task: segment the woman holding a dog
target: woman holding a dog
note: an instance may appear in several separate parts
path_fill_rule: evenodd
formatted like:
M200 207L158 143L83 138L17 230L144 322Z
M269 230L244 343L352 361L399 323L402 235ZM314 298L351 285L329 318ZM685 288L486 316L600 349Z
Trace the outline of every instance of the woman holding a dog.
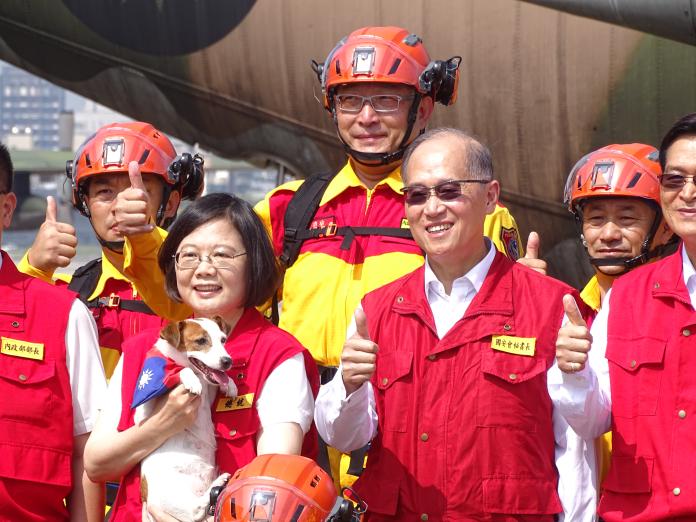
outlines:
M276 453L304 454L314 457L316 437L312 424L314 398L318 390L318 371L309 353L289 334L272 325L255 308L270 299L278 286L278 269L270 241L261 223L248 203L232 195L211 194L192 203L173 225L159 253L159 265L165 276L166 289L170 297L191 307L196 317L221 317L231 329L225 347L234 362L227 373L238 389L237 397L229 398L218 395L211 408L217 446L216 460L220 471L232 473L252 460L257 454ZM139 424L134 424L131 403L145 355L157 340L159 331L144 332L127 343L110 383L108 397L85 451L85 466L92 480L122 479L112 513L112 522L141 520L139 462L171 436L189 427L195 420L201 398L188 393L181 384L159 400L154 415Z

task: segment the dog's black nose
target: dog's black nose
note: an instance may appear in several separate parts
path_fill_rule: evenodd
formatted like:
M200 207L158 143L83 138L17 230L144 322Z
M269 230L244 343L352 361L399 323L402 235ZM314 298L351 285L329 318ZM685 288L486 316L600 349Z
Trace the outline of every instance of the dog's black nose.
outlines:
M222 356L220 360L221 365L224 370L228 370L231 367L232 363L232 358L229 356Z

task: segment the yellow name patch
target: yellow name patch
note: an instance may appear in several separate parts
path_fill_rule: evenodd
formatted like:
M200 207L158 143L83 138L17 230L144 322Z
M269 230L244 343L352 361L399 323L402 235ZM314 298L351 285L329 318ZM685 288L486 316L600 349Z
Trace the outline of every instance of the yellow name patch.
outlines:
M231 411L251 408L253 403L255 393L249 393L244 395L233 397L224 397L217 400L216 411Z
M534 356L535 352L535 348L536 338L527 338L507 336L492 336L491 347L496 350L518 355L529 356Z
M401 228L406 228L406 229L410 228L410 226L407 218L403 218L401 221Z
M44 360L44 344L40 343L33 343L25 341L2 337L2 343L0 347L0 353L11 356L39 360Z

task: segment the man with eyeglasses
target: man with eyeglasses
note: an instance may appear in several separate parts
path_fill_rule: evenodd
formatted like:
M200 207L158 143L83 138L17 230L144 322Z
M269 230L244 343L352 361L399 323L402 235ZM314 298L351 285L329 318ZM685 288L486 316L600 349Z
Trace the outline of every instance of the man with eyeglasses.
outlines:
M562 295L575 291L559 281L538 274L502 255L483 234L485 217L495 211L500 188L494 177L489 149L463 132L452 129L435 129L414 140L405 154L402 169L406 215L416 242L425 253L425 264L395 281L365 295L355 314L353 333L344 345L338 374L320 390L315 409L315 423L325 441L346 452L371 442L367 467L353 487L369 507L366 521L479 520L553 521L560 510L554 454L553 410L545 376L555 360L555 332L563 318Z
M665 520L685 521L696 519L696 476L693 472L696 452L695 422L696 402L696 345L691 334L696 331L696 185L696 112L679 119L664 136L658 153L663 172L660 178L661 211L669 227L682 241L679 251L654 263L643 266L617 279L605 297L600 311L589 330L585 321L577 317L571 297L564 297L564 305L570 322L558 332L558 367L564 372L557 396L556 406L576 432L585 437L595 437L611 428L613 439L611 464L599 504L599 515L607 522L622 521L635 522Z

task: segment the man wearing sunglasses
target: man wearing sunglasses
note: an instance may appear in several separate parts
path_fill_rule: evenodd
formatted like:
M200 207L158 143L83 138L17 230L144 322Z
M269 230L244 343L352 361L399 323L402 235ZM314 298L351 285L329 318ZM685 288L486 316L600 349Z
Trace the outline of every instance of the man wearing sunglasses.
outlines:
M401 172L404 182L405 210L414 238L427 257L425 264L395 281L367 294L355 314L354 332L344 345L338 374L319 391L314 416L320 434L333 446L348 452L371 440L367 466L354 488L369 507L366 521L481 520L553 521L562 508L557 492L552 404L547 389L546 373L555 360L555 333L563 318L562 295L575 291L559 281L538 274L502 255L483 234L485 217L496 210L500 184L494 178L489 149L466 134L453 129L435 129L416 139L406 152Z
M660 207L660 168L657 149L648 145L633 143L609 145L585 155L572 169L565 187L565 203L573 214L582 240L595 273L581 293L581 299L596 312L616 278L636 267L662 255L672 234L663 219ZM557 462L559 468L568 467L576 470L575 474L560 474L559 492L564 508L565 520L591 521L596 519L597 493L609 467L611 433L596 441L592 438L582 439L562 418L557 426L566 433L562 439L561 462ZM549 377L551 396L563 380L559 370L554 370ZM559 354L563 353L563 342L559 346Z
M268 230L285 270L282 290L279 326L294 335L311 353L322 369L323 380L329 380L337 368L346 331L352 312L366 293L398 278L423 264L423 253L411 237L404 212L400 166L405 147L423 132L437 102L447 106L456 101L459 57L442 60L431 60L420 38L404 29L396 27L365 27L357 30L341 40L329 54L324 64L313 64L322 88L324 107L332 117L349 160L339 172L327 177L314 205L307 203L311 216L305 225L292 224L288 209L310 182L301 180L285 184L268 194L255 208ZM485 230L498 249L515 260L523 254L516 223L506 208L497 204L486 220ZM159 314L176 320L185 317L189 311L166 300L162 291L142 280L141 296ZM133 257L134 263L125 274L139 283L156 264L156 260L146 261L147 252L137 251ZM359 473L364 459L356 453L350 466L352 475ZM289 243L297 247L294 255L287 252ZM332 455L334 471L338 468L337 457ZM536 259L526 259L531 264L544 263ZM350 467L344 458L343 468Z
M594 437L612 428L613 444L609 473L602 486L598 514L606 521L696 520L696 477L693 473L696 441L693 422L696 409L696 347L692 335L696 330L696 186L693 182L696 174L696 112L676 122L662 140L658 156L664 173L660 177L661 210L667 225L683 241L678 252L626 274L616 280L602 302L602 306L590 329L575 313L571 297L563 297L569 321L558 333L558 367L564 373L556 397L559 410L577 433L586 438Z

